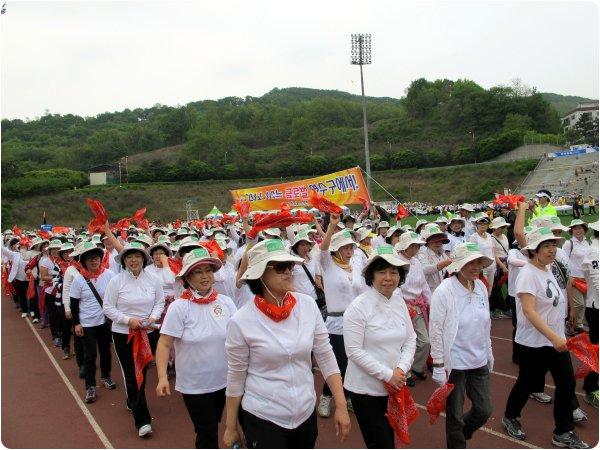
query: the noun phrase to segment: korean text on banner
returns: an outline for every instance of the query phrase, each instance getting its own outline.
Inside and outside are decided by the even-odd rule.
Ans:
[[[314,190],[338,205],[361,204],[360,198],[370,199],[366,185],[359,167],[352,168],[313,178],[266,186],[234,190],[230,191],[234,202],[239,200],[250,201],[250,210],[278,210],[284,202],[293,208],[309,206],[310,191]]]

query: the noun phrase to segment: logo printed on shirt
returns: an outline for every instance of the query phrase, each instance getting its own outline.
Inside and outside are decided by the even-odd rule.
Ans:
[[[558,305],[560,297],[560,293],[559,289],[554,283],[552,280],[547,280],[546,293],[547,298],[552,299],[553,299],[553,307],[556,307]]]
[[[224,318],[224,312],[221,306],[221,305],[216,304],[212,309],[213,318],[214,317],[220,319],[220,318]]]

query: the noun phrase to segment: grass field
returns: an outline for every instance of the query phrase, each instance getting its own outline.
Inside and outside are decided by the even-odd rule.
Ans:
[[[295,179],[261,179],[166,183],[154,183],[96,186],[53,194],[25,198],[17,200],[2,198],[2,228],[6,229],[17,223],[20,227],[38,227],[42,222],[42,216],[45,210],[48,223],[56,225],[79,226],[87,224],[92,216],[84,200],[89,197],[101,200],[107,209],[112,220],[130,216],[140,207],[147,207],[147,217],[151,220],[169,221],[186,217],[185,202],[190,201],[203,217],[215,205],[223,211],[229,211],[232,203],[229,190],[278,183]],[[494,192],[501,192],[506,186],[515,190],[535,165],[535,161],[526,160],[507,163],[488,163],[425,169],[414,169],[373,172],[373,178],[395,197],[402,201],[422,201],[437,204],[471,202],[492,198]],[[372,186],[373,197],[377,202],[392,199],[376,182]]]

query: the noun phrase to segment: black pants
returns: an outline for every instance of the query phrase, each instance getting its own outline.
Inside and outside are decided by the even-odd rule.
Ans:
[[[586,308],[585,313],[585,317],[589,327],[589,334],[590,340],[592,344],[598,344],[598,309],[594,308]],[[583,390],[587,393],[598,391],[598,373],[592,372],[584,378]]]
[[[519,372],[517,380],[511,391],[507,402],[505,414],[507,418],[514,419],[521,416],[521,412],[527,401],[530,393],[537,390],[536,386],[540,378],[544,378],[547,371],[551,373],[556,388],[553,409],[555,424],[554,434],[560,434],[574,430],[572,410],[575,402],[575,380],[569,352],[559,352],[548,346],[536,348],[516,344],[519,348]]]
[[[280,448],[311,449],[315,447],[315,443],[318,435],[316,411],[304,422],[294,429],[287,429],[277,425],[270,421],[259,418],[252,414],[240,408],[240,421],[246,440],[248,448]]]
[[[225,404],[225,388],[218,391],[202,394],[182,394],[184,402],[194,426],[195,434],[196,432],[195,448],[205,448],[214,449],[218,448],[218,425],[221,419]]]
[[[45,298],[45,307],[48,312],[48,316],[51,333],[53,339],[61,337],[60,312],[59,307],[55,303],[55,296],[46,293]]]
[[[101,325],[93,327],[83,327],[84,334],[82,338],[84,353],[84,363],[85,381],[86,389],[92,387],[96,386],[96,378],[95,380],[97,355],[99,352],[100,358],[100,369],[102,378],[106,378],[110,377],[111,369],[111,350],[110,348],[111,336],[109,324],[105,323]]]
[[[490,310],[492,311],[497,310],[506,311],[510,308],[507,305],[506,301],[502,294],[501,286],[497,284],[500,279],[503,275],[503,270],[497,270],[495,274],[492,289],[489,300],[490,304]]]
[[[66,318],[64,304],[59,307],[60,320],[61,330],[61,334],[62,350],[70,350],[70,346],[72,333],[72,321]]]
[[[596,214],[596,210],[594,205],[590,205],[589,208],[588,214]]]
[[[20,307],[22,313],[28,313],[33,312],[35,318],[39,319],[40,317],[38,306],[37,295],[37,290],[34,298],[28,301],[27,297],[28,281],[23,281],[15,279],[13,281],[13,285],[17,291],[17,295]]]
[[[348,362],[348,359],[345,351],[343,335],[329,334],[330,342],[339,368],[341,373],[342,380],[343,380],[346,370]],[[328,396],[332,396],[332,393],[327,383],[325,383],[323,387],[323,395]],[[349,393],[344,389],[347,398]]]
[[[367,448],[394,448],[394,432],[386,416],[387,410],[388,396],[373,396],[349,392],[352,401],[353,409],[359,425],[363,439]]]
[[[133,357],[133,341],[127,343],[128,334],[112,332],[112,335],[116,353],[122,370],[126,387],[127,399],[127,404],[133,415],[137,430],[142,426],[151,423],[151,417],[146,402],[145,391],[146,373],[148,366],[143,370],[143,383],[138,390]],[[151,348],[155,351],[159,332],[153,332],[148,334]]]
[[[446,436],[448,448],[466,448],[466,441],[472,438],[473,433],[486,423],[492,413],[490,386],[490,374],[486,365],[480,368],[465,370],[453,369],[450,374],[448,382],[454,384],[454,388],[447,398],[446,403]],[[464,414],[464,406],[465,394],[471,401],[472,405],[470,410]]]

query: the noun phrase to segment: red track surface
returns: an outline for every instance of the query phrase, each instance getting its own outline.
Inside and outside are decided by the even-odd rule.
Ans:
[[[103,444],[71,394],[30,327],[14,307],[12,301],[3,296],[1,301],[2,331],[2,405],[2,443],[10,448],[103,448]],[[171,388],[172,396],[160,399],[155,395],[156,369],[150,369],[146,391],[149,407],[153,417],[154,435],[145,441],[137,437],[132,418],[124,405],[125,396],[118,361],[113,357],[113,376],[119,387],[112,392],[99,387],[97,402],[86,406],[114,448],[193,448],[194,440],[193,428],[180,395]],[[504,433],[501,421],[507,397],[515,379],[500,374],[517,376],[517,367],[510,361],[511,342],[493,337],[492,341],[496,363],[495,372],[492,376],[493,415],[488,422],[485,430],[479,430],[468,444],[472,448],[500,448],[551,447],[551,435],[553,426],[552,407],[530,400],[523,412],[522,424],[527,434],[527,442],[511,441]],[[434,425],[429,425],[427,413],[421,408],[421,414],[410,430],[412,442],[408,447],[419,448],[446,448],[444,418],[440,417]],[[355,417],[351,414],[352,428],[350,436],[342,445],[336,437],[331,419],[319,419],[319,435],[316,448],[365,448]],[[82,400],[84,395],[84,382],[80,380],[74,359],[62,361],[60,349],[52,348],[49,329],[40,330],[36,325],[37,332]],[[583,439],[591,445],[598,444],[598,411],[588,405],[579,394],[580,405],[588,415],[589,421],[575,427]],[[430,379],[417,384],[411,391],[416,403],[424,405],[435,387]],[[505,319],[492,322],[492,335],[509,340],[511,329],[510,320]],[[321,377],[317,376],[315,381],[318,393],[322,384]],[[546,387],[546,393],[553,395],[554,389]],[[581,393],[581,380],[576,390]],[[552,384],[550,376],[545,383]]]

